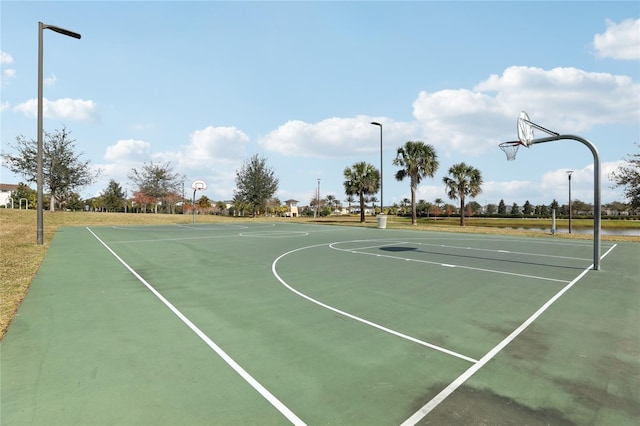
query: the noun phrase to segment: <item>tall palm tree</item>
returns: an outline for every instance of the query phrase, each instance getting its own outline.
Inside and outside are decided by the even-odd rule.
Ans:
[[[424,177],[430,177],[432,179],[439,166],[435,149],[433,146],[420,141],[408,141],[402,147],[398,148],[396,157],[393,161],[393,165],[403,167],[395,173],[396,180],[401,181],[408,176],[410,179],[412,224],[417,225],[416,202],[416,192],[418,185]]]
[[[464,213],[465,197],[470,196],[475,197],[482,192],[481,186],[483,182],[481,172],[475,168],[462,162],[451,166],[448,171],[449,175],[443,178],[443,182],[447,189],[447,195],[451,200],[460,199],[460,226],[464,226]]]
[[[378,192],[380,183],[380,173],[374,166],[365,162],[356,162],[351,168],[347,167],[343,172],[345,179],[343,183],[346,196],[358,196],[360,204],[360,222],[365,223],[365,200],[366,196],[374,194]]]

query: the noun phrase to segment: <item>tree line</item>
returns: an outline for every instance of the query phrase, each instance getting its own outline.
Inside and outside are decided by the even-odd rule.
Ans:
[[[112,179],[98,197],[82,200],[76,190],[95,182],[101,171],[91,169],[90,163],[75,152],[75,140],[71,139],[71,132],[64,127],[51,133],[44,132],[43,149],[43,181],[46,189],[45,206],[50,209],[125,211],[180,213],[196,210],[209,213],[243,215],[282,214],[286,208],[274,195],[278,191],[279,180],[265,158],[255,155],[248,159],[236,173],[236,185],[230,205],[222,201],[214,202],[203,196],[195,201],[186,196],[184,184],[186,177],[174,171],[170,163],[144,163],[141,167],[133,168],[127,176],[135,188],[130,197],[118,182]],[[548,217],[553,208],[560,216],[568,214],[568,206],[560,206],[555,200],[548,206],[543,205],[533,206],[528,201],[521,207],[514,203],[508,207],[502,199],[498,205],[481,206],[476,201],[466,202],[467,198],[476,198],[482,191],[483,178],[480,170],[463,162],[452,165],[442,181],[447,198],[458,202],[456,206],[437,199],[432,203],[416,199],[417,188],[424,179],[433,177],[439,167],[438,155],[434,147],[421,141],[409,141],[397,149],[393,165],[399,168],[394,175],[397,181],[409,180],[411,198],[389,206],[378,206],[376,213],[411,215],[413,225],[419,216],[459,215],[462,227],[466,217],[473,215],[515,215]],[[376,195],[380,189],[380,172],[374,165],[364,162],[357,162],[343,170],[343,184],[348,204],[356,203],[363,223],[366,204],[378,202]],[[623,188],[627,203],[612,203],[604,206],[609,211],[621,213],[640,209],[640,153],[628,154],[624,164],[610,175],[616,186]],[[30,183],[37,182],[37,141],[18,136],[15,143],[9,145],[16,154],[2,154],[5,165],[13,172],[22,176]],[[333,194],[322,201],[316,194],[309,207],[315,207],[314,213],[330,214],[342,207]],[[35,192],[31,193],[29,187],[21,183],[13,196],[17,204],[26,199],[31,207],[35,202]],[[572,204],[572,213],[593,213],[593,207],[576,199]]]

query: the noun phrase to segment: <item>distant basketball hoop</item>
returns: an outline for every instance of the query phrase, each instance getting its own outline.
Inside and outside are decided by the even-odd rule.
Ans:
[[[206,190],[207,188],[207,183],[202,180],[197,179],[192,182],[191,187],[194,190],[193,195],[193,205],[192,203],[193,211],[193,224],[195,224],[196,220],[196,205],[195,201],[196,191],[199,190]]]
[[[207,183],[202,180],[201,180],[197,179],[199,180],[194,180],[191,185],[191,188],[195,190],[206,190],[207,188]]]

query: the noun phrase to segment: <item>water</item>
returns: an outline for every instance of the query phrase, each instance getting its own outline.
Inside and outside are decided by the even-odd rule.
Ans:
[[[600,232],[601,235],[608,235],[631,236],[640,236],[640,229],[601,229]],[[530,231],[551,233],[551,228],[521,227],[511,227],[508,229],[513,229]],[[593,228],[572,228],[572,233],[579,234],[593,234]],[[569,229],[565,228],[559,228],[555,230],[557,234],[567,234]]]

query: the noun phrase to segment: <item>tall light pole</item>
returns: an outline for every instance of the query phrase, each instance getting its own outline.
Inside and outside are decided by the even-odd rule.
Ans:
[[[384,207],[383,196],[383,130],[383,125],[378,122],[371,122],[372,125],[379,126],[380,130],[380,190],[381,214],[384,214],[383,207]]]
[[[320,183],[321,179],[319,177],[317,180],[317,184],[316,203],[316,217],[319,217],[319,213],[320,195]]]
[[[38,94],[37,117],[37,244],[42,245],[44,240],[43,235],[43,30],[48,29],[53,31],[73,38],[80,39],[82,35],[57,26],[49,25],[38,22]]]
[[[569,212],[569,217],[568,232],[571,233],[572,231],[572,216],[571,195],[571,179],[572,173],[575,171],[571,170],[570,170],[566,172],[568,176],[569,194],[569,200],[568,204]]]

